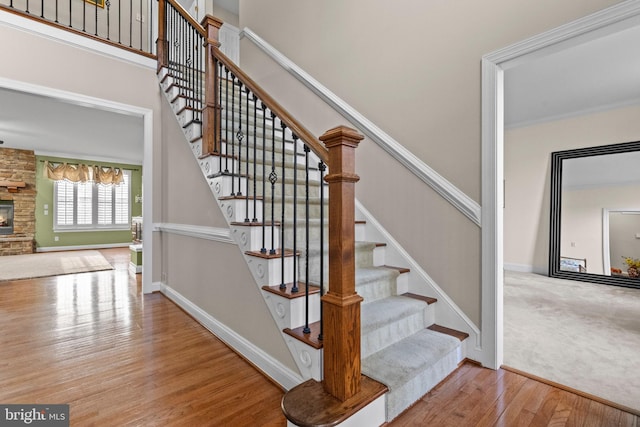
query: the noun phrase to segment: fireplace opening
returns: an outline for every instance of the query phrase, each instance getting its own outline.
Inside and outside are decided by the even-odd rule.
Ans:
[[[14,211],[13,202],[10,204],[0,204],[0,235],[4,235],[13,234],[14,226],[13,228],[14,218]]]

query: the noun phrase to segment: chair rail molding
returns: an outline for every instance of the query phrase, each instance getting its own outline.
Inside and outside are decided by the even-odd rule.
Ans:
[[[192,225],[188,224],[166,223],[153,223],[153,231],[156,231],[203,239],[215,241],[223,243],[236,244],[236,243],[231,236],[230,230],[226,228]]]
[[[557,52],[567,47],[575,45],[633,26],[640,25],[640,2],[636,0],[627,0],[579,19],[506,47],[484,55],[482,59],[482,109],[481,113],[482,137],[482,244],[482,306],[481,315],[482,331],[483,365],[496,369],[502,364],[503,350],[503,215],[502,209],[504,161],[503,157],[504,117],[504,70],[527,62],[535,58]]]
[[[302,69],[246,26],[240,34],[240,38],[247,38],[266,54],[340,114],[359,130],[366,135],[399,162],[444,198],[477,225],[481,227],[481,209],[480,205],[422,161],[398,142]]]

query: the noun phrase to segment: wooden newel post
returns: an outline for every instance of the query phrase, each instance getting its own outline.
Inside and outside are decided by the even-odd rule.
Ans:
[[[204,94],[205,102],[202,113],[202,155],[217,153],[220,151],[221,107],[219,103],[218,70],[215,59],[214,50],[220,48],[219,35],[219,31],[224,22],[208,14],[201,23],[206,32],[205,65]]]
[[[326,391],[341,401],[345,401],[360,391],[361,371],[360,303],[362,299],[355,291],[355,184],[360,178],[355,173],[355,150],[363,136],[351,128],[341,126],[325,132],[320,138],[327,148],[329,173],[325,178],[329,185],[330,210],[329,215],[329,292],[322,297],[324,326],[324,386]]]
[[[165,0],[158,0],[158,37],[156,43],[158,68],[158,72],[162,68],[168,66],[168,42],[166,38],[166,9]]]

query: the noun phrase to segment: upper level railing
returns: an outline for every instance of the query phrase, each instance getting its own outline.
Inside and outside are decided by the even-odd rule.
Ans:
[[[249,255],[281,260],[279,287],[281,293],[307,293],[314,284],[321,288],[327,281],[330,289],[322,297],[321,330],[312,332],[308,319],[300,330],[308,339],[323,342],[324,384],[329,393],[343,401],[356,394],[360,388],[360,298],[355,291],[355,184],[359,179],[355,172],[355,149],[363,137],[351,129],[340,127],[329,130],[319,138],[313,135],[219,49],[219,31],[222,21],[206,16],[201,27],[175,0],[160,0],[158,11],[158,67],[171,81],[174,107],[188,122],[202,125],[201,153],[204,158],[215,158],[209,178],[226,177],[228,187],[222,197],[241,201],[244,218],[236,219],[238,223],[262,228],[262,248]],[[326,281],[324,260],[326,251],[329,255]],[[324,182],[328,183],[328,198],[324,194]]]
[[[157,14],[157,0],[0,0],[0,9],[25,17],[32,19],[116,46],[150,57],[155,57],[155,46]]]

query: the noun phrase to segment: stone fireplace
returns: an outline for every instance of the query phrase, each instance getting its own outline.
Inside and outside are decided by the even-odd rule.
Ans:
[[[0,256],[33,253],[34,247],[35,225],[36,184],[36,160],[34,152],[30,150],[22,150],[7,148],[0,148]],[[11,213],[12,219],[8,218]]]

